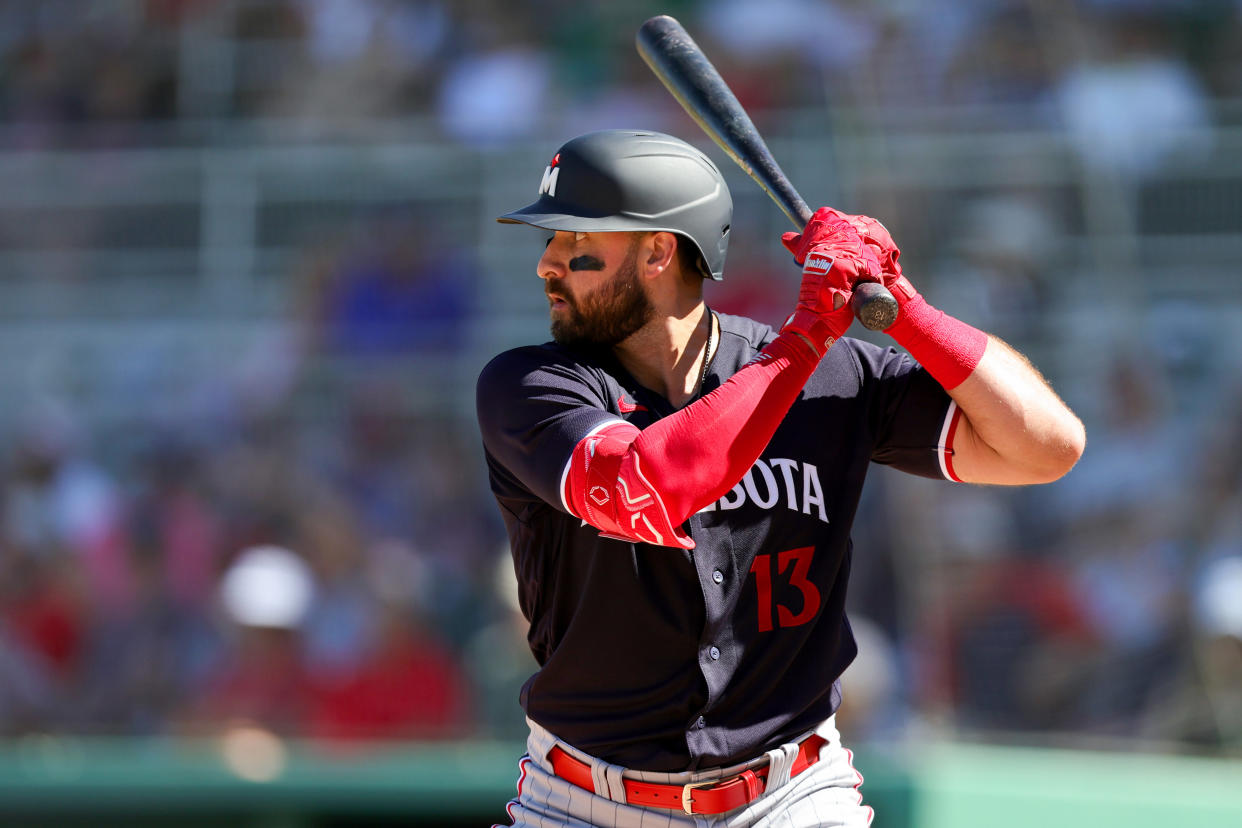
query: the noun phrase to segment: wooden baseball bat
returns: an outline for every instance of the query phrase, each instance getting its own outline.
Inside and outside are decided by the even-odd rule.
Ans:
[[[714,66],[677,20],[666,14],[647,19],[639,28],[636,39],[638,51],[649,67],[703,130],[755,181],[763,188],[799,230],[803,229],[813,213],[773,157],[764,140],[746,112]],[[855,285],[851,302],[855,316],[870,330],[882,330],[892,324],[898,313],[897,302],[888,290],[875,281]]]

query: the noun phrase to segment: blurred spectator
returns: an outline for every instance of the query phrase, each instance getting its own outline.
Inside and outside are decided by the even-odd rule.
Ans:
[[[571,63],[565,68],[572,73],[561,82],[576,84],[562,109],[560,131],[564,134],[575,135],[601,129],[620,128],[639,128],[665,132],[675,132],[689,120],[671,96],[657,83],[652,83],[653,77],[645,63],[640,60],[623,60],[607,68],[614,74],[594,86],[584,83],[577,64]],[[627,54],[632,47],[629,28],[614,25],[601,30],[609,36],[604,48],[592,54]],[[575,49],[582,51],[582,42],[574,42]]]
[[[314,686],[304,658],[301,631],[316,589],[313,573],[303,560],[290,550],[275,546],[260,546],[243,550],[221,578],[219,598],[227,633],[234,642],[201,686],[187,711],[187,723],[193,730],[211,733],[223,727],[242,724],[259,726],[281,737],[293,737],[305,732],[314,699]]]
[[[768,60],[782,53],[791,53],[812,65],[821,64],[829,68],[846,67],[859,63],[875,42],[877,14],[863,4],[840,0],[776,0],[759,6],[740,0],[712,3],[711,11],[701,16],[703,27],[734,56],[744,59],[757,57]]]
[[[124,561],[123,498],[114,480],[89,455],[85,434],[66,406],[52,400],[30,407],[19,428],[3,490],[2,528],[9,594],[3,608],[15,643],[21,644],[51,669],[50,675],[68,688],[77,680],[85,648],[86,628],[92,607],[104,612],[119,608],[132,597],[132,584],[128,579]]]
[[[321,346],[329,353],[357,357],[390,357],[419,353],[444,353],[458,349],[465,340],[467,317],[475,282],[472,253],[444,243],[440,229],[430,215],[389,217],[372,225],[370,232],[344,252],[337,269],[323,289],[319,313]]]
[[[506,544],[492,567],[492,580],[496,617],[472,635],[464,649],[465,663],[476,691],[477,720],[481,735],[499,739],[524,739],[529,732],[519,700],[521,690],[525,683],[539,669],[527,641],[529,624],[520,609],[517,582],[513,569],[513,562]]]
[[[416,508],[419,521],[416,530],[420,545],[437,565],[463,579],[481,575],[480,568],[491,562],[492,541],[500,530],[493,510],[486,510],[488,493],[479,487],[473,464],[478,459],[469,441],[472,436],[464,424],[427,416],[412,423],[415,436],[410,472],[422,490],[422,497]],[[490,583],[483,579],[486,591],[490,591]]]
[[[363,554],[354,539],[320,531],[312,540],[322,584],[304,625],[309,663],[314,675],[315,697],[307,732],[313,737],[334,740],[438,739],[464,736],[472,730],[472,690],[459,658],[433,625],[427,602],[436,589],[431,568],[411,549],[395,541],[377,544]]]
[[[366,543],[358,524],[366,518],[342,499],[334,501],[325,499],[314,508],[294,516],[294,544],[301,550],[316,576],[318,586],[303,625],[304,648],[309,667],[318,677],[345,674],[357,667],[374,636],[380,611],[379,602],[366,580]]]
[[[288,32],[293,43],[303,38],[305,53],[292,60],[283,80],[263,98],[263,114],[326,125],[330,132],[357,133],[359,124],[395,114],[403,115],[426,107],[433,93],[440,61],[449,44],[450,26],[444,4],[437,2],[394,2],[390,0],[301,0],[296,5],[299,27],[305,32]]]
[[[998,731],[1073,730],[1083,723],[1082,699],[1091,675],[1089,668],[1098,647],[1072,584],[1054,564],[1036,557],[1003,552],[993,559],[974,567],[959,588],[950,640],[951,673],[958,724],[967,728]]]
[[[837,725],[844,739],[857,744],[893,743],[899,737],[906,725],[907,710],[901,691],[900,661],[895,643],[883,628],[864,615],[850,614],[850,626],[858,646],[858,655],[842,676],[842,703],[836,714]]]
[[[435,107],[441,126],[449,137],[466,145],[482,149],[495,148],[515,139],[532,137],[553,113],[555,104],[553,70],[550,60],[528,28],[535,22],[527,10],[521,6],[498,4],[469,17],[468,38],[458,55],[446,67],[440,82]]]
[[[335,740],[436,739],[462,738],[472,733],[472,691],[458,658],[432,627],[421,620],[417,611],[399,604],[381,603],[377,627],[358,663],[346,673],[319,682],[308,734],[317,738]]]
[[[1036,341],[1049,317],[1051,274],[1057,273],[1065,242],[1050,211],[1033,198],[1020,195],[998,194],[974,200],[962,209],[961,227],[951,234],[951,251],[932,277],[928,294],[935,305],[952,314],[978,321],[979,327],[992,331],[1021,348]]]
[[[128,499],[123,542],[115,547],[112,565],[120,590],[112,603],[96,603],[86,639],[85,667],[77,690],[77,701],[70,713],[75,725],[94,732],[161,733],[186,697],[196,691],[222,644],[208,621],[219,573],[220,534],[216,519],[201,485],[196,461],[186,447],[158,440],[139,458],[134,490]]]
[[[1153,174],[1175,152],[1203,153],[1209,147],[1211,119],[1205,88],[1184,60],[1174,53],[1166,37],[1167,23],[1159,17],[1136,12],[1119,12],[1110,20],[1099,20],[1087,29],[1094,45],[1089,55],[1065,68],[1055,91],[1059,112],[1075,149],[1089,168],[1119,174],[1124,180],[1137,180]]]
[[[1134,732],[1146,711],[1174,680],[1180,664],[1181,632],[1186,602],[1185,550],[1174,541],[1170,513],[1150,505],[1142,509],[1100,513],[1062,541],[1060,552],[1076,585],[1077,599],[1099,651],[1093,662],[1091,683],[1080,691],[1085,716],[1083,730],[1120,737]]]
[[[1076,468],[1055,487],[1039,495],[1069,531],[1108,515],[1136,515],[1153,510],[1176,510],[1185,507],[1191,494],[1186,482],[1193,469],[1194,445],[1198,435],[1184,419],[1172,415],[1175,400],[1168,390],[1168,378],[1158,357],[1142,345],[1127,343],[1126,347],[1104,356],[1108,361],[1094,385],[1097,390],[1087,416],[1091,445]]]
[[[0,620],[0,736],[5,738],[54,729],[59,725],[57,714],[62,702],[60,689],[53,679],[48,665],[19,640],[15,640],[6,621]]]
[[[870,4],[841,0],[777,0],[759,5],[741,0],[729,0],[706,7],[695,19],[708,41],[708,53],[725,55],[720,61],[722,74],[745,108],[763,125],[767,111],[828,104],[830,112],[845,106],[870,105],[866,94],[874,88],[869,73],[871,58],[881,59],[875,52],[880,43],[886,11]]]
[[[909,637],[907,646],[924,716],[948,719],[954,727],[968,731],[1070,730],[1078,727],[1083,719],[1081,699],[1099,649],[1076,587],[1060,560],[1029,541],[1017,515],[1020,504],[1013,490],[942,488],[928,505],[936,521],[927,528],[944,547],[939,551],[931,540],[912,557],[941,553],[918,588],[924,598],[917,619],[904,630]]]
[[[0,609],[0,620],[12,643],[28,654],[50,681],[67,690],[73,686],[81,671],[88,623],[82,586],[72,563],[63,559],[28,557],[14,561],[5,570],[4,597]]]
[[[1029,112],[1025,119],[1036,123],[1053,84],[1051,57],[1048,52],[1046,36],[1041,15],[1045,14],[1038,4],[1002,0],[998,2],[968,4],[969,15],[958,15],[963,30],[956,37],[957,51],[945,69],[942,93],[944,102],[955,105],[994,105],[1003,107],[1009,118],[1020,117],[1018,113]]]
[[[1177,674],[1171,690],[1155,701],[1142,725],[1142,736],[1170,740],[1209,749],[1236,752],[1242,748],[1242,695],[1238,691],[1242,684],[1242,557],[1234,548],[1234,553],[1213,559],[1197,574],[1191,633],[1185,670]]]
[[[121,521],[121,499],[114,480],[91,458],[83,429],[66,404],[53,400],[44,400],[30,406],[22,416],[12,448],[3,500],[3,539],[15,554],[40,558],[79,557],[93,562],[103,548],[114,545]],[[102,587],[109,579],[100,577]]]
[[[175,54],[159,39],[142,30],[144,20],[140,14],[128,14],[119,6],[91,15],[24,4],[7,4],[6,35],[0,46],[0,63],[5,66],[6,83],[0,84],[0,110],[6,123],[17,126],[21,144],[32,146],[64,142],[76,144],[85,139],[92,145],[113,145],[131,140],[134,129],[144,121],[170,118],[175,112]],[[71,126],[90,122],[98,128],[85,135]]]
[[[131,473],[138,485],[129,497],[128,537],[137,569],[154,576],[153,588],[166,595],[168,599],[190,611],[198,611],[212,600],[221,562],[221,528],[203,478],[202,464],[192,447],[170,441],[158,441],[141,456],[138,470]]]
[[[187,700],[198,694],[210,677],[211,668],[221,659],[226,641],[214,627],[203,603],[184,599],[170,584],[169,564],[157,539],[148,531],[138,531],[131,542],[130,567],[134,590],[126,605],[93,614],[86,638],[87,649],[82,673],[62,716],[73,728],[99,735],[155,736],[165,734]]]

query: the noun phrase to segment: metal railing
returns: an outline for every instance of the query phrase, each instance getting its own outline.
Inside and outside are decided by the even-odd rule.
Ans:
[[[541,239],[538,234],[495,226],[493,216],[531,199],[542,157],[557,139],[485,153],[426,139],[424,129],[391,123],[382,141],[332,144],[260,137],[249,125],[201,146],[94,151],[4,152],[0,157],[0,379],[12,399],[54,394],[99,420],[118,423],[140,416],[154,398],[183,394],[188,375],[223,376],[296,322],[304,259],[326,239],[341,238],[386,214],[410,210],[434,224],[436,236],[473,261],[475,312],[464,321],[463,347],[448,354],[409,354],[408,371],[433,378],[419,404],[466,412],[475,374],[486,356],[507,345],[544,336],[546,315],[532,272]],[[1049,309],[1051,328],[1072,339],[1033,345],[1067,354],[1125,327],[1152,302],[1173,296],[1198,305],[1205,314],[1236,318],[1242,299],[1235,267],[1242,249],[1242,129],[1217,130],[1207,137],[1211,153],[1174,158],[1145,182],[1128,181],[1083,167],[1064,136],[1053,131],[870,127],[826,133],[823,113],[788,113],[769,137],[774,151],[808,198],[881,214],[898,233],[910,265],[928,273],[954,254],[961,213],[980,196],[1019,193],[1048,205],[1058,222],[1046,242],[1057,304]],[[727,160],[719,158],[737,201],[733,249],[755,251],[782,268],[778,236],[786,221]],[[340,359],[312,353],[306,375],[329,388],[351,369]],[[121,378],[144,373],[143,393],[136,396]],[[1076,360],[1051,354],[1055,365],[1070,371]]]

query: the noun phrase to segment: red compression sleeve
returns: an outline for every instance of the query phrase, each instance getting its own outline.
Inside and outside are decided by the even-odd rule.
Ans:
[[[985,333],[931,306],[919,295],[902,304],[898,318],[886,331],[947,390],[951,390],[965,380],[976,368],[987,346],[988,338]]]
[[[692,548],[694,544],[679,527],[689,516],[723,496],[739,481],[760,455],[818,363],[811,349],[795,334],[783,334],[762,350],[759,357],[705,397],[640,431],[626,423],[615,423],[583,439],[574,450],[564,481],[563,500],[572,513],[610,535],[654,544]]]

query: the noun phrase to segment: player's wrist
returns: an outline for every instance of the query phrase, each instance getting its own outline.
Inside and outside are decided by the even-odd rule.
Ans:
[[[984,332],[935,308],[920,295],[915,293],[901,303],[897,320],[885,331],[917,361],[947,390],[953,389],[973,373],[987,348],[988,336]]]
[[[780,329],[781,338],[792,336],[813,354],[816,361],[820,360],[842,333],[832,322],[832,317],[816,313],[800,305]],[[787,340],[792,343],[796,340]]]

